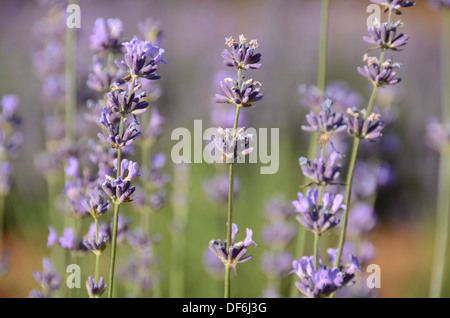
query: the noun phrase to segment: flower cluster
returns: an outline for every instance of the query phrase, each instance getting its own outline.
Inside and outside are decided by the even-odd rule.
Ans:
[[[259,69],[261,66],[260,61],[261,57],[261,53],[255,53],[255,51],[259,46],[257,40],[252,40],[247,43],[247,40],[244,35],[240,35],[238,41],[236,41],[231,36],[226,39],[225,44],[231,48],[231,52],[225,49],[222,54],[223,59],[226,66],[240,69]]]
[[[99,279],[98,284],[92,276],[89,276],[86,283],[86,288],[88,292],[89,298],[100,298],[104,292],[106,288],[106,286],[104,282],[104,278],[102,277]]]
[[[365,54],[363,60],[367,64],[362,68],[358,67],[358,72],[363,76],[369,79],[373,84],[378,86],[383,87],[387,85],[394,85],[400,82],[401,78],[396,77],[397,75],[395,69],[403,66],[399,63],[394,63],[391,58],[381,63],[378,58],[370,56]]]
[[[90,46],[91,50],[97,53],[103,53],[109,51],[116,51],[120,50],[121,46],[121,39],[123,31],[123,25],[122,20],[114,18],[110,18],[106,20],[102,18],[97,18],[94,25],[93,33],[90,37]]]
[[[221,138],[217,138],[214,140],[216,149],[218,150],[220,160],[221,159],[226,161],[224,162],[233,162],[237,157],[237,162],[242,162],[245,156],[249,154],[253,151],[253,147],[250,147],[250,142],[253,137],[251,134],[246,134],[245,129],[241,128],[237,129],[234,134],[232,129],[227,129],[219,128],[218,131],[222,136]]]
[[[120,174],[116,179],[110,176],[106,176],[105,179],[106,179],[101,186],[104,191],[111,199],[113,203],[118,204],[131,201],[131,195],[135,192],[135,187],[130,185],[134,178],[142,175],[143,174],[138,172],[138,163],[127,159],[123,159],[120,164],[121,165]],[[117,159],[114,164],[117,171]],[[125,171],[128,171],[126,177],[124,177]]]
[[[364,41],[370,44],[374,44],[377,46],[372,49],[380,48],[385,49],[390,49],[395,51],[399,51],[399,47],[405,46],[409,40],[409,36],[402,33],[397,35],[397,28],[402,25],[401,19],[394,23],[390,22],[391,23],[386,22],[382,24],[377,20],[375,20],[374,25],[368,27],[368,30],[370,37],[363,37]]]
[[[262,99],[263,95],[260,93],[260,89],[261,83],[252,79],[247,80],[240,85],[234,80],[230,78],[226,78],[223,82],[220,83],[222,90],[224,94],[215,94],[215,103],[229,103],[237,106],[248,107],[254,106],[251,104]]]
[[[350,107],[347,111],[346,123],[347,125],[347,131],[350,136],[352,136],[370,141],[374,141],[382,137],[382,131],[385,127],[383,121],[380,120],[380,115],[375,113],[371,113],[368,117],[365,109],[359,110],[356,108],[350,109]]]
[[[217,257],[221,260],[226,267],[231,267],[235,273],[236,271],[236,267],[238,263],[242,263],[250,260],[253,257],[250,255],[246,257],[247,250],[252,244],[256,246],[258,245],[253,241],[252,237],[253,233],[251,229],[247,228],[246,232],[246,236],[245,241],[235,242],[236,235],[239,231],[237,225],[233,223],[232,228],[231,242],[228,244],[226,240],[223,242],[219,239],[210,241],[209,246],[210,251]]]
[[[29,295],[30,298],[51,298],[58,289],[59,289],[62,278],[56,271],[52,263],[48,258],[43,258],[43,271],[41,272],[37,271],[33,271],[33,275],[34,277],[41,287],[41,290],[35,289],[32,290]]]
[[[337,151],[333,151],[327,160],[323,157],[318,158],[314,158],[313,162],[309,161],[306,157],[302,157],[298,160],[303,173],[306,177],[312,180],[312,184],[321,185],[325,185],[334,183],[339,177],[341,175],[342,169],[341,165],[338,162],[341,156]]]

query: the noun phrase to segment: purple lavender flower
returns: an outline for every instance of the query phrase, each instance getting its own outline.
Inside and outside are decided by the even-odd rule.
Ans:
[[[88,79],[86,83],[88,87],[95,91],[103,93],[108,92],[112,84],[119,85],[124,84],[124,79],[116,74],[111,74],[108,69],[104,68],[101,59],[96,61],[95,61],[91,68],[91,72],[88,75]]]
[[[244,35],[239,35],[239,42],[236,42],[232,37],[226,38],[225,44],[231,48],[231,52],[225,49],[222,54],[222,56],[224,59],[224,64],[229,67],[234,67],[240,69],[259,69],[261,66],[260,61],[261,57],[261,53],[254,53],[258,46],[257,40],[252,40],[248,43]]]
[[[378,221],[375,212],[374,208],[370,205],[362,202],[357,203],[352,205],[349,212],[349,216],[347,228],[347,234],[351,237],[358,238],[374,229]]]
[[[216,94],[214,99],[216,103],[226,103],[235,104],[236,106],[249,107],[253,106],[252,102],[253,103],[262,99],[264,95],[260,93],[260,89],[261,83],[252,79],[242,82],[240,88],[236,81],[230,78],[226,78],[223,82],[220,83],[224,95],[220,94]]]
[[[262,228],[262,239],[266,244],[270,244],[274,246],[285,246],[290,243],[295,236],[297,231],[295,225],[285,222],[278,222],[276,223],[267,225]]]
[[[399,51],[399,47],[406,45],[409,39],[409,36],[402,33],[397,34],[397,28],[402,25],[401,19],[393,24],[392,22],[388,23],[386,22],[382,24],[377,20],[376,20],[373,26],[369,26],[368,30],[370,37],[363,37],[364,41],[370,44],[377,45],[373,49],[379,48],[386,49],[390,49],[395,51]]]
[[[9,264],[11,256],[9,251],[4,251],[2,255],[0,255],[0,278],[1,278],[8,273],[9,269]]]
[[[105,232],[100,232],[98,235],[98,239],[97,239],[95,234],[92,235],[87,239],[81,242],[86,248],[87,250],[91,251],[96,255],[101,255],[107,245],[107,243],[110,239],[110,235],[103,233]]]
[[[313,183],[320,185],[331,184],[338,179],[342,171],[342,168],[338,161],[341,157],[340,153],[333,151],[330,156],[327,162],[325,162],[325,158],[315,158],[313,162],[310,162],[307,158],[303,157],[299,158],[299,163],[303,172],[304,176],[313,180]]]
[[[82,205],[83,204],[85,209],[89,212],[94,219],[95,219],[102,215],[108,211],[110,207],[110,202],[108,201],[105,202],[103,197],[101,193],[97,187],[92,191],[94,192],[90,193],[89,194],[89,200],[87,199],[82,201]]]
[[[398,0],[369,0],[372,2],[381,5],[385,7],[385,12],[390,11],[391,11],[399,15],[401,14],[400,8],[401,9],[402,8],[414,6],[416,5],[416,1]]]
[[[245,156],[249,154],[253,151],[253,147],[249,147],[250,141],[253,137],[251,134],[245,134],[244,128],[238,128],[233,137],[233,133],[232,129],[225,129],[219,128],[218,131],[222,136],[221,138],[215,138],[214,140],[216,148],[219,152],[219,158],[225,160],[228,162],[233,162],[236,157],[238,162],[242,162]]]
[[[1,196],[5,196],[10,192],[12,184],[11,179],[11,175],[13,171],[13,165],[8,161],[0,161],[0,173],[1,177],[0,182],[0,194]]]
[[[94,26],[93,33],[90,37],[90,44],[91,50],[98,53],[103,52],[108,50],[113,51],[119,50],[121,46],[120,39],[122,35],[123,29],[122,21],[119,19],[113,19],[111,18],[106,20],[102,18],[97,18]]]
[[[90,299],[91,298],[100,298],[105,290],[106,286],[104,282],[104,278],[100,277],[99,281],[97,284],[92,276],[89,276],[87,281],[86,282],[86,288]]]
[[[306,198],[300,191],[298,194],[299,201],[292,201],[292,203],[298,213],[302,214],[296,218],[306,229],[310,230],[316,234],[321,235],[337,225],[340,221],[337,217],[338,210],[343,210],[347,207],[343,203],[344,199],[342,195],[338,194],[334,196],[329,192],[325,192],[322,198],[322,202],[317,202],[318,198],[318,189],[311,189],[307,191]]]
[[[433,119],[428,123],[427,128],[426,140],[431,147],[438,151],[440,151],[444,147],[450,145],[450,123],[442,123],[435,119]]]
[[[2,112],[3,118],[10,122],[14,122],[15,118],[16,118],[17,112],[19,105],[19,99],[17,95],[9,94],[7,94],[2,96],[1,102]]]
[[[146,20],[138,22],[137,27],[139,31],[143,36],[144,39],[150,42],[159,47],[161,46],[162,42],[162,34],[161,23],[158,21],[156,21],[151,18],[147,18]]]
[[[256,246],[258,245],[252,240],[253,233],[251,229],[247,228],[247,234],[245,240],[240,242],[235,242],[236,235],[239,231],[237,225],[233,223],[232,228],[231,242],[228,248],[226,240],[223,244],[220,239],[210,241],[209,246],[210,251],[223,262],[224,265],[232,268],[235,273],[237,264],[249,261],[253,256],[245,256],[247,252],[247,248],[252,244]]]
[[[297,287],[304,296],[311,298],[320,298],[329,296],[340,288],[350,283],[354,277],[357,270],[361,271],[357,258],[352,255],[352,262],[348,267],[336,268],[331,268],[323,265],[322,260],[319,260],[320,267],[318,269],[314,269],[314,256],[309,257],[305,256],[298,261],[294,260],[292,264],[293,269],[290,273],[295,273],[301,280],[295,284]]]
[[[122,43],[126,49],[125,60],[120,62],[116,60],[115,62],[118,67],[123,70],[129,72],[130,77],[142,77],[151,80],[157,80],[161,77],[155,74],[158,68],[158,63],[166,63],[166,60],[161,56],[164,54],[165,50],[156,46],[154,46],[148,41],[143,41],[135,36],[131,41]]]
[[[203,188],[207,199],[213,202],[220,202],[224,203],[228,201],[229,183],[229,179],[228,174],[222,174],[206,180],[203,183]],[[233,196],[235,199],[239,192],[240,185],[238,177],[234,177],[234,186],[233,190],[234,192]]]
[[[216,257],[216,255],[212,253],[211,252],[209,248],[204,252],[203,257],[203,262],[205,266],[204,266],[207,272],[213,277],[217,279],[223,279],[224,265],[220,258]]]
[[[347,115],[348,115],[345,119],[347,126],[347,131],[350,136],[353,136],[370,141],[375,141],[383,136],[382,131],[384,128],[384,122],[380,120],[380,114],[372,113],[368,116],[366,116],[366,109],[360,110],[356,108],[350,109],[351,108],[347,109]]]
[[[131,114],[134,116],[145,113],[148,106],[148,102],[144,100],[146,96],[145,92],[141,92],[141,93],[137,95],[133,91],[129,97],[127,92],[117,87],[107,94],[108,102],[108,107],[113,113],[118,114],[123,113],[127,114]]]
[[[150,140],[150,142],[154,142],[159,138],[163,131],[162,127],[165,121],[165,117],[161,115],[156,107],[152,107],[150,111],[151,112],[150,121],[144,134],[146,138]]]
[[[43,271],[41,272],[37,271],[33,271],[33,275],[34,277],[41,287],[42,291],[36,290],[31,291],[29,297],[32,298],[51,298],[55,292],[59,289],[61,281],[61,277],[56,271],[52,263],[48,258],[43,258]]]
[[[272,277],[272,276],[277,277],[284,277],[289,274],[292,265],[293,257],[291,253],[286,251],[279,252],[270,252],[264,253],[261,259],[261,267],[263,271],[267,276]]]
[[[116,128],[113,123],[111,117],[111,112],[108,108],[104,108],[101,118],[98,119],[98,123],[106,127],[107,136],[106,136],[101,133],[98,133],[98,137],[103,141],[110,144],[112,148],[121,149],[127,146],[131,145],[134,141],[141,133],[137,128],[138,123],[135,121],[127,125],[122,134],[122,136],[119,135],[119,127]]]
[[[118,204],[131,201],[131,195],[135,192],[135,187],[130,185],[135,177],[141,176],[143,174],[138,172],[138,163],[124,158],[121,162],[121,172],[118,178],[113,178],[109,176],[105,176],[105,181],[103,182],[102,187],[106,194],[109,195],[113,203]],[[124,177],[124,172],[128,170],[127,177]],[[117,161],[116,159],[114,165],[117,166]]]
[[[394,85],[400,82],[402,79],[395,77],[398,75],[395,71],[396,68],[400,68],[402,65],[399,63],[394,63],[391,58],[387,60],[380,65],[380,61],[375,57],[371,57],[366,54],[363,59],[367,64],[362,68],[358,67],[358,72],[363,76],[370,80],[373,84],[378,86],[383,87],[387,85]]]
[[[77,240],[75,233],[72,229],[68,228],[65,228],[63,232],[63,236],[58,239],[58,243],[59,243],[61,247],[70,250],[74,250],[76,246]]]
[[[53,227],[49,226],[48,228],[49,230],[49,234],[47,240],[47,247],[49,248],[55,244],[57,244],[59,242],[59,238],[56,231]]]

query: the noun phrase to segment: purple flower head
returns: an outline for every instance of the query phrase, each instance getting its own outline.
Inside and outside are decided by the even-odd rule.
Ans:
[[[120,204],[124,202],[128,202],[132,201],[131,196],[135,191],[135,187],[130,185],[135,177],[141,176],[143,174],[138,172],[138,163],[124,158],[121,162],[121,169],[120,174],[118,178],[113,178],[107,175],[105,176],[105,180],[102,185],[102,187],[106,194],[110,196],[112,202]],[[115,160],[114,164],[117,170],[117,160]],[[126,177],[124,177],[126,171],[128,171]]]
[[[294,260],[292,264],[293,268],[291,272],[296,274],[301,280],[295,284],[297,287],[304,296],[311,298],[320,298],[327,297],[342,287],[350,283],[350,282],[354,277],[356,270],[361,271],[357,258],[352,256],[352,264],[349,266],[339,268],[333,267],[335,268],[328,267],[323,264],[321,258],[319,261],[319,268],[314,270],[314,256],[309,257],[305,256],[298,260]]]
[[[360,110],[356,108],[347,108],[347,116],[345,119],[347,126],[347,133],[351,136],[353,136],[370,141],[375,141],[383,136],[382,132],[385,126],[383,121],[380,120],[380,115],[375,113],[371,113],[368,117],[366,114],[366,109]]]
[[[85,209],[90,213],[93,218],[97,218],[105,213],[109,210],[110,206],[110,202],[104,200],[103,196],[97,187],[95,187],[92,193],[89,193],[89,199],[86,199],[82,201],[82,203]]]
[[[97,284],[92,276],[89,276],[86,282],[86,288],[90,299],[91,298],[100,298],[105,290],[106,288],[103,277],[100,277],[99,281]]]
[[[224,95],[216,94],[214,99],[216,103],[226,103],[235,104],[236,106],[249,107],[253,106],[252,102],[253,103],[262,99],[264,95],[260,93],[261,83],[252,79],[242,82],[240,88],[236,81],[230,78],[227,78],[222,82],[220,84]]]
[[[381,64],[378,58],[369,56],[365,53],[363,60],[367,64],[362,68],[358,67],[358,72],[363,76],[370,80],[373,84],[378,86],[383,87],[387,85],[394,85],[400,82],[402,80],[396,77],[397,73],[395,71],[396,68],[399,68],[403,65],[399,63],[393,63],[392,59],[387,60]]]
[[[293,258],[292,254],[289,252],[284,251],[280,252],[265,252],[261,259],[261,267],[263,271],[267,276],[272,277],[283,277],[289,274],[289,272],[291,269]]]
[[[312,182],[319,185],[331,184],[338,179],[342,171],[342,168],[338,161],[341,157],[340,153],[333,151],[330,155],[327,162],[323,157],[319,158],[315,158],[313,162],[310,162],[307,158],[303,157],[299,158],[299,163],[301,167],[304,176],[314,181]]]
[[[293,239],[297,233],[296,226],[292,224],[285,222],[277,222],[277,223],[264,226],[262,230],[262,239],[266,244],[274,246],[285,246],[289,244]]]
[[[238,263],[242,263],[250,260],[253,256],[246,256],[247,248],[251,245],[257,245],[252,238],[253,233],[252,230],[247,228],[246,233],[246,237],[244,241],[236,242],[236,235],[239,231],[237,225],[233,223],[232,228],[231,242],[228,248],[226,240],[223,244],[221,240],[214,240],[210,241],[209,246],[210,251],[223,262],[224,265],[232,268],[235,273],[236,271],[236,267]]]
[[[154,142],[159,138],[162,133],[163,132],[162,127],[165,121],[165,117],[161,116],[157,108],[156,107],[152,107],[150,111],[151,113],[150,121],[145,132],[145,138],[149,138],[150,142]]]
[[[49,234],[47,238],[47,247],[49,248],[54,245],[54,244],[59,243],[59,238],[55,229],[54,228],[49,226],[48,228],[49,230]]]
[[[250,147],[250,141],[254,136],[250,134],[246,134],[244,128],[238,128],[233,137],[233,129],[228,129],[219,128],[218,131],[222,136],[221,138],[214,138],[215,146],[219,153],[219,158],[226,161],[227,163],[232,162],[237,158],[237,162],[245,162],[245,157],[253,151],[253,147]]]
[[[385,7],[385,12],[390,11],[394,12],[394,13],[399,15],[402,14],[400,10],[402,8],[410,7],[416,5],[416,1],[398,0],[369,0],[372,2],[381,5]]]
[[[430,4],[434,7],[440,9],[446,9],[450,8],[450,0],[429,0]]]
[[[107,135],[103,135],[102,133],[98,133],[98,137],[103,141],[110,144],[112,148],[121,149],[132,144],[136,138],[140,136],[141,132],[137,128],[137,121],[127,124],[121,137],[119,134],[119,127],[115,127],[111,120],[111,112],[108,108],[104,108],[101,116],[98,120],[98,123],[105,126]]]
[[[433,119],[428,123],[427,127],[426,140],[429,145],[436,150],[440,152],[443,147],[448,147],[450,144],[450,123],[442,123],[435,119]]]
[[[61,247],[70,250],[74,250],[76,246],[77,240],[75,233],[72,229],[68,228],[65,228],[63,232],[63,236],[58,239],[58,241]]]
[[[121,46],[120,39],[122,35],[123,29],[122,21],[119,19],[113,19],[111,18],[106,20],[102,18],[97,18],[93,29],[93,33],[90,37],[90,44],[91,50],[98,53],[103,52],[108,50],[113,51],[119,50]]]
[[[143,36],[145,40],[150,42],[159,47],[161,46],[162,42],[162,34],[161,23],[158,21],[156,21],[151,18],[147,18],[146,20],[138,22],[137,27],[139,31]]]
[[[212,202],[220,202],[224,203],[228,201],[229,183],[229,179],[228,174],[222,174],[206,180],[203,183],[203,187],[205,194],[206,198]],[[234,177],[234,187],[233,189],[234,193],[234,197],[238,195],[240,186],[239,179],[236,177]]]
[[[51,298],[55,291],[59,289],[61,281],[61,275],[58,274],[50,260],[50,259],[43,257],[43,271],[41,272],[37,271],[33,271],[33,275],[34,277],[41,287],[42,291],[34,290],[30,293],[29,297],[32,298],[38,297],[41,298]]]
[[[103,93],[108,92],[110,89],[111,85],[119,85],[125,83],[121,76],[117,76],[117,73],[111,74],[107,68],[104,68],[101,60],[94,61],[91,71],[88,75],[88,79],[86,83],[88,87],[95,91]]]
[[[10,192],[12,184],[11,177],[11,175],[13,171],[13,166],[10,161],[0,161],[0,173],[1,177],[0,182],[0,195],[6,196],[4,195],[6,195]]]
[[[131,77],[142,77],[151,80],[157,80],[161,77],[155,74],[158,68],[158,63],[166,63],[166,60],[161,56],[164,54],[165,50],[156,46],[154,46],[148,41],[143,41],[135,36],[131,41],[122,43],[126,50],[125,57],[125,61],[115,61],[116,65],[121,69],[128,72]]]
[[[1,100],[2,112],[3,117],[8,121],[13,121],[15,118],[17,114],[17,110],[19,106],[19,99],[17,95],[8,94],[3,96]]]
[[[322,198],[322,202],[317,202],[318,198],[318,189],[311,189],[307,191],[306,198],[300,191],[298,194],[299,201],[291,201],[296,210],[300,215],[296,219],[307,229],[319,235],[321,235],[337,225],[340,221],[337,217],[337,213],[341,210],[345,210],[346,206],[342,203],[344,199],[342,195],[338,194],[333,197],[333,193],[325,192]]]
[[[257,40],[252,40],[247,43],[247,39],[242,35],[239,36],[239,40],[237,43],[231,36],[227,38],[225,43],[231,50],[231,52],[226,49],[223,51],[222,56],[224,59],[224,64],[229,67],[232,67],[245,70],[252,69],[259,69],[261,66],[260,61],[261,57],[261,53],[255,53],[255,51],[259,46]]]
[[[66,169],[65,171],[66,177],[70,177],[74,178],[78,176],[79,172],[78,171],[79,167],[79,163],[78,159],[74,157],[70,157],[68,160]]]
[[[110,239],[110,237],[108,234],[99,231],[98,238],[97,240],[96,235],[97,234],[93,233],[92,233],[90,237],[82,242],[82,243],[86,248],[87,250],[91,251],[96,255],[101,255],[107,245],[107,243]]]
[[[381,48],[385,50],[390,49],[395,51],[399,51],[399,47],[405,46],[409,40],[409,36],[402,33],[397,34],[397,28],[402,25],[401,19],[395,23],[389,22],[391,23],[386,22],[382,24],[376,19],[374,25],[368,27],[369,37],[363,37],[364,41],[370,44],[377,45],[373,49],[377,48]]]
[[[146,235],[142,229],[138,227],[128,232],[127,236],[127,240],[130,246],[135,250],[139,251],[143,251],[147,250],[152,247],[151,246],[151,242],[147,234]]]
[[[144,100],[146,96],[144,92],[137,94],[134,92],[129,96],[127,92],[119,88],[115,88],[107,94],[108,102],[108,107],[113,113],[118,114],[124,113],[125,114],[131,114],[135,116],[140,114],[145,113],[148,106],[148,102]]]

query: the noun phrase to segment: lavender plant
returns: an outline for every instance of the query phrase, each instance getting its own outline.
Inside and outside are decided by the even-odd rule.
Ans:
[[[249,257],[244,257],[247,249],[252,243],[256,245],[251,239],[252,231],[247,228],[247,239],[242,243],[235,243],[235,236],[238,231],[236,225],[232,223],[233,211],[234,175],[234,163],[242,159],[253,150],[249,146],[249,140],[252,137],[245,133],[244,128],[237,128],[241,108],[254,106],[251,104],[260,100],[264,97],[260,92],[261,83],[252,79],[245,80],[242,71],[252,69],[259,69],[261,56],[256,50],[259,46],[257,40],[252,40],[248,42],[244,35],[240,35],[238,41],[230,37],[226,39],[225,43],[232,51],[225,49],[222,54],[225,66],[237,69],[237,79],[227,78],[221,83],[223,94],[216,94],[215,99],[217,103],[233,104],[236,108],[233,129],[225,128],[227,129],[219,128],[219,132],[223,137],[215,139],[216,147],[219,152],[221,158],[229,164],[229,181],[228,202],[227,225],[227,239],[223,244],[221,240],[215,240],[210,242],[210,248],[213,253],[222,260],[225,266],[225,283],[224,298],[230,298],[230,279],[231,269],[236,270],[237,263],[249,260]]]
[[[442,69],[441,84],[441,101],[442,105],[441,114],[442,122],[432,121],[429,123],[428,130],[429,140],[434,148],[439,152],[440,156],[438,187],[437,203],[436,208],[436,230],[434,255],[430,288],[430,297],[436,298],[441,296],[444,277],[445,261],[447,253],[448,225],[449,221],[450,207],[449,193],[450,191],[450,150],[448,141],[449,131],[448,126],[450,123],[450,94],[448,88],[450,84],[450,64],[449,60],[450,50],[450,1],[444,0],[433,0],[429,2],[441,12],[442,29],[441,42],[441,65]]]
[[[34,277],[41,287],[41,290],[35,289],[32,290],[29,295],[29,298],[49,298],[53,297],[55,292],[59,289],[62,277],[56,271],[52,263],[48,258],[43,258],[43,271],[41,272],[37,271],[33,271],[33,275]]]

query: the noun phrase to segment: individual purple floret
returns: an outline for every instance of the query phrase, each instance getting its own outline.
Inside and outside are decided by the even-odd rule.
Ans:
[[[224,59],[224,64],[229,67],[233,67],[246,70],[249,69],[259,69],[261,66],[260,61],[261,57],[261,53],[254,53],[258,46],[257,40],[252,40],[248,43],[244,35],[239,35],[239,42],[236,42],[232,37],[226,38],[225,44],[231,48],[231,52],[226,49],[223,51],[222,56]]]
[[[129,73],[130,77],[134,77],[136,78],[140,77],[152,80],[157,80],[161,77],[155,74],[158,68],[158,63],[166,63],[166,60],[161,56],[164,54],[165,50],[156,46],[154,46],[148,41],[144,41],[135,36],[131,41],[122,43],[126,50],[125,57],[125,61],[115,61],[116,65],[121,69]]]
[[[310,162],[307,158],[303,157],[299,158],[299,163],[303,172],[304,176],[313,180],[313,183],[320,185],[331,184],[338,179],[342,171],[342,168],[338,161],[341,157],[340,153],[333,151],[330,156],[327,162],[325,162],[325,158],[315,158],[313,162]]]
[[[119,19],[113,19],[111,18],[106,20],[102,18],[97,18],[93,29],[93,33],[90,37],[90,44],[91,50],[98,53],[110,50],[111,51],[115,51],[119,50],[121,46],[120,39],[122,35],[123,29],[122,21]]]
[[[235,242],[236,235],[239,231],[237,225],[233,223],[232,227],[231,242],[228,248],[227,245],[227,241],[223,242],[219,239],[210,241],[209,246],[210,251],[223,262],[224,265],[232,268],[236,274],[236,267],[238,263],[242,263],[250,260],[253,256],[246,256],[247,248],[252,244],[256,246],[258,245],[252,240],[253,233],[251,229],[247,228],[247,234],[245,240],[239,242]]]
[[[293,268],[291,272],[296,274],[301,280],[295,284],[297,287],[304,296],[311,298],[323,298],[329,296],[340,288],[350,283],[354,277],[357,270],[361,271],[357,258],[352,255],[352,262],[349,266],[338,268],[331,268],[323,265],[321,258],[319,261],[320,266],[318,269],[314,269],[314,256],[309,257],[305,256],[298,260],[294,260],[292,264]]]
[[[253,106],[252,102],[253,103],[262,99],[264,95],[260,93],[261,83],[252,79],[242,82],[240,88],[238,83],[234,80],[230,78],[226,78],[223,82],[220,82],[221,87],[224,95],[216,94],[214,99],[216,103],[229,103],[237,105],[235,106],[249,107]]]
[[[391,22],[390,23],[386,22],[382,24],[377,20],[376,20],[373,26],[369,26],[368,30],[370,37],[363,36],[365,42],[376,45],[373,49],[379,48],[386,49],[390,49],[395,51],[399,51],[399,47],[406,45],[409,39],[409,36],[402,33],[397,34],[397,28],[402,25],[401,19],[395,23]]]
[[[32,298],[51,298],[55,292],[59,289],[62,277],[56,271],[53,265],[49,259],[44,257],[43,262],[43,271],[41,272],[37,271],[33,271],[33,275],[34,277],[41,287],[41,291],[35,289],[35,290],[31,291],[29,297]]]
[[[124,158],[121,162],[121,169],[119,178],[114,178],[107,175],[105,178],[106,180],[103,182],[102,187],[105,193],[110,196],[113,203],[118,204],[131,201],[130,196],[135,192],[135,187],[130,185],[135,177],[141,176],[143,174],[138,172],[138,163]],[[127,175],[128,176],[124,177],[125,171],[128,171]],[[116,167],[117,163],[117,159],[114,164]]]
[[[115,127],[112,121],[111,116],[111,112],[108,108],[104,108],[102,113],[101,118],[98,119],[98,123],[106,127],[106,136],[101,133],[98,133],[98,137],[103,141],[109,143],[113,148],[120,149],[127,146],[131,145],[134,141],[141,133],[137,128],[137,121],[127,124],[121,136],[119,134],[119,127]]]
[[[228,128],[224,129],[219,127],[218,132],[223,136],[220,138],[215,138],[214,140],[216,149],[218,150],[219,154],[218,158],[224,160],[228,163],[229,162],[234,162],[236,157],[238,162],[242,162],[245,156],[249,154],[253,151],[253,147],[249,147],[250,141],[254,136],[250,134],[246,134],[244,128],[238,128],[233,137],[233,130]]]
[[[369,56],[366,53],[363,60],[367,64],[362,68],[358,67],[358,72],[363,76],[370,80],[373,84],[382,87],[386,85],[394,85],[400,82],[402,79],[395,77],[398,75],[395,71],[396,68],[399,68],[403,65],[399,63],[393,63],[392,58],[385,61],[380,65],[378,58]]]
[[[366,109],[360,110],[356,108],[350,108],[346,110],[348,115],[345,119],[347,126],[347,133],[351,136],[353,136],[370,141],[375,141],[383,136],[382,132],[385,126],[383,121],[380,120],[380,114],[372,113],[368,116],[366,116]]]
[[[203,183],[203,188],[207,199],[213,202],[220,202],[224,203],[228,201],[229,187],[229,179],[228,174],[222,174],[206,180]],[[240,184],[238,179],[235,176],[233,184],[234,186],[233,190],[234,192],[233,196],[235,199],[239,192]]]
[[[416,5],[416,1],[398,0],[369,0],[372,2],[381,5],[385,7],[385,12],[390,11],[391,11],[399,15],[401,14],[400,8],[401,9],[402,8],[414,6]]]
[[[437,8],[445,9],[446,8],[450,8],[450,0],[429,0],[432,6],[436,7]]]
[[[340,194],[334,195],[329,192],[325,192],[322,198],[322,202],[317,202],[319,193],[318,189],[311,189],[307,191],[306,198],[300,191],[298,194],[299,201],[292,201],[292,203],[298,213],[302,214],[296,218],[304,227],[318,235],[321,235],[337,225],[341,221],[337,218],[337,214],[340,210],[344,210],[346,207],[343,203],[344,197]]]
[[[89,276],[86,282],[86,288],[90,299],[91,298],[100,298],[105,290],[106,288],[103,277],[100,277],[99,281],[97,284],[92,276]]]

